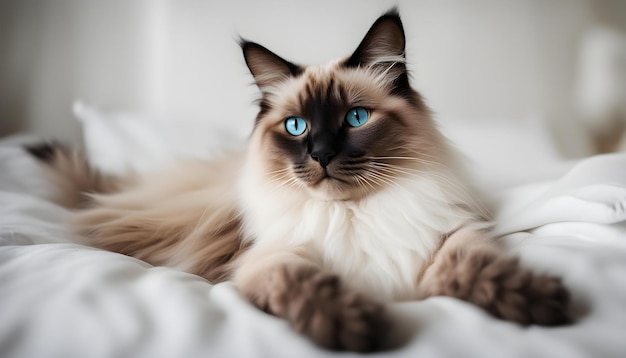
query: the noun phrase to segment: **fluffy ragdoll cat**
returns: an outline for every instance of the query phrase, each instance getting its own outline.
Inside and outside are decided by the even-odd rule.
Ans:
[[[160,173],[134,178],[108,178],[90,169],[83,156],[58,145],[30,146],[29,151],[47,163],[63,192],[63,203],[78,208],[74,224],[78,233],[89,238],[92,245],[133,256],[155,265],[166,265],[205,277],[214,283],[230,279],[249,301],[266,312],[284,318],[297,330],[325,348],[368,352],[382,348],[389,322],[384,309],[385,303],[444,295],[471,302],[497,317],[523,324],[555,325],[567,322],[568,295],[558,278],[535,274],[519,265],[517,259],[504,251],[491,239],[485,214],[464,176],[453,150],[438,131],[422,98],[410,86],[405,60],[405,38],[402,24],[396,10],[379,17],[351,56],[322,66],[300,66],[285,60],[256,43],[241,40],[244,58],[261,92],[260,110],[246,150],[211,161],[186,162]]]

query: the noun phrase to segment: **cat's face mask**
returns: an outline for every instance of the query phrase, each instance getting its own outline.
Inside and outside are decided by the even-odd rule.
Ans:
[[[438,164],[440,136],[434,127],[429,112],[418,93],[411,89],[405,62],[405,38],[402,24],[394,16],[383,16],[376,21],[352,55],[347,58],[321,66],[300,66],[287,61],[258,44],[245,41],[241,43],[246,62],[261,92],[260,109],[249,149],[249,158],[259,163],[266,180],[274,182],[287,190],[296,190],[323,199],[358,199],[392,185],[405,178],[414,178],[430,166]]]

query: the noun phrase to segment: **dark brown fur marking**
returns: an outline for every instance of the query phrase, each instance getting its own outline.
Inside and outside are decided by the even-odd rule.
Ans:
[[[57,142],[52,141],[50,142],[42,142],[35,144],[29,144],[24,146],[25,150],[37,159],[45,163],[50,163],[54,158],[57,150],[67,150],[66,147]]]
[[[332,350],[347,350],[361,352],[370,352],[380,349],[385,339],[385,333],[390,326],[382,305],[369,300],[354,292],[343,289],[338,277],[308,266],[280,266],[269,271],[269,285],[261,296],[257,291],[251,298],[260,308],[274,315],[285,318],[297,331],[307,336],[319,345]]]
[[[477,305],[496,317],[526,325],[535,324],[550,326],[566,324],[570,321],[567,313],[569,294],[558,278],[542,274],[535,274],[519,265],[519,260],[515,257],[496,250],[486,250],[482,247],[477,248],[470,246],[442,253],[440,257],[426,273],[425,280],[429,282],[421,294],[425,297],[432,296],[451,296]]]
[[[105,175],[91,167],[84,153],[80,150],[68,147],[53,141],[51,142],[44,142],[32,145],[27,145],[23,148],[34,157],[46,165],[47,174],[52,182],[58,187],[58,195],[51,199],[55,202],[63,206],[71,208],[78,208],[87,206],[90,201],[88,194],[99,193],[109,193],[115,191],[120,183],[119,179],[109,175]]]

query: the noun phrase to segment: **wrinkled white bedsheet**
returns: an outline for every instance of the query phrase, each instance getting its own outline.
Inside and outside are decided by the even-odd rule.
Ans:
[[[212,285],[198,277],[166,268],[157,268],[132,258],[75,244],[63,223],[70,213],[44,199],[50,189],[34,161],[13,145],[0,145],[0,357],[272,357],[311,357],[345,355],[321,350],[293,332],[284,322],[257,310],[241,299],[230,283]],[[515,188],[503,196],[503,206],[498,228],[503,237],[528,265],[563,276],[573,294],[576,310],[580,317],[574,325],[558,328],[522,327],[492,318],[473,306],[451,298],[437,297],[418,302],[399,303],[389,306],[396,322],[391,333],[396,347],[373,356],[410,357],[626,357],[626,154],[591,158],[577,165],[562,178]]]

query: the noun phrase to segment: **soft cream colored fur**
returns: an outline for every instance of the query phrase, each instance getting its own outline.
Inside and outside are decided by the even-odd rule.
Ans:
[[[79,233],[89,238],[90,244],[139,258],[156,265],[167,265],[203,276],[216,283],[230,277],[228,264],[237,256],[245,245],[240,239],[240,213],[236,205],[236,191],[232,183],[238,172],[241,154],[233,153],[226,159],[213,162],[187,162],[161,172],[136,179],[119,193],[107,195],[92,194],[92,207],[78,212],[73,222]]]

